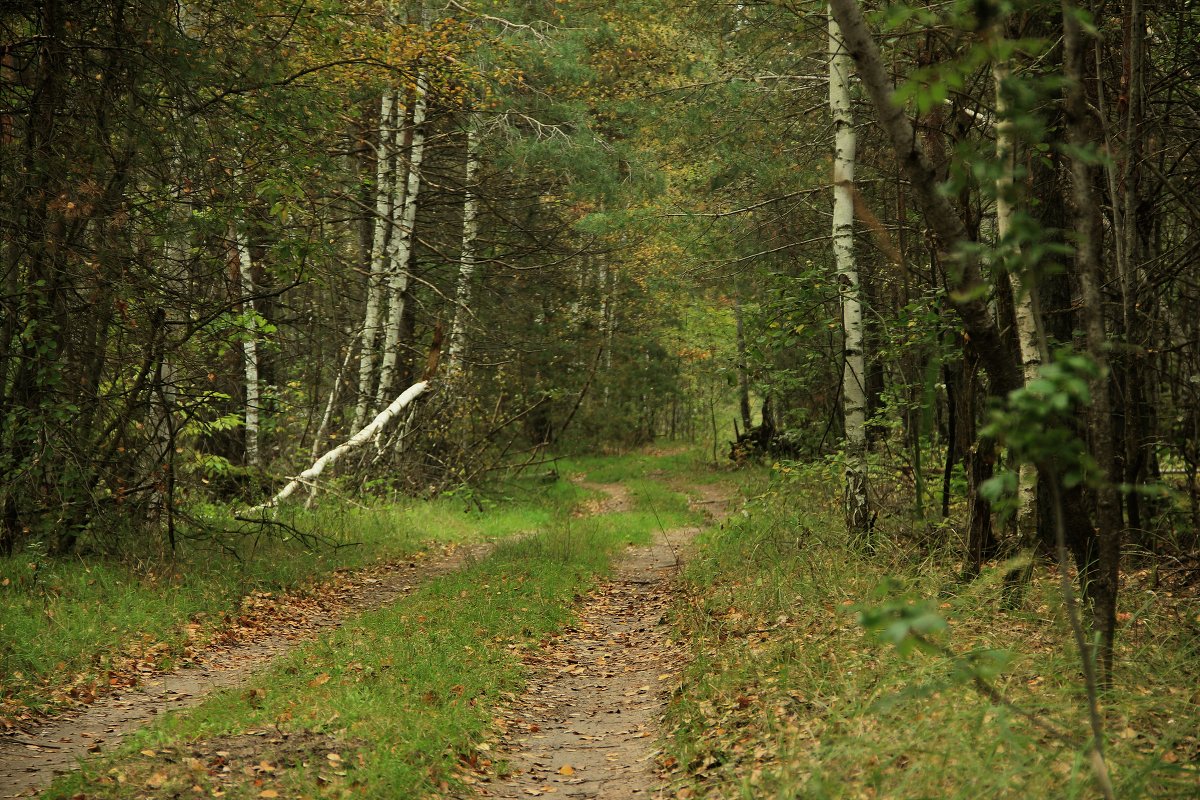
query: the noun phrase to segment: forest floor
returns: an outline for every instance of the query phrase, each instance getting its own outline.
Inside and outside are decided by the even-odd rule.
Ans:
[[[392,537],[454,535],[460,544],[337,571],[305,592],[249,592],[229,625],[189,657],[201,666],[144,676],[136,691],[121,684],[49,723],[22,721],[20,733],[0,737],[0,796],[12,796],[83,759],[42,791],[47,800],[446,798],[485,800],[535,797],[729,799],[751,797],[873,798],[1099,797],[1088,755],[1086,698],[1054,567],[1040,561],[1021,608],[1003,606],[1003,564],[966,584],[951,529],[942,546],[892,507],[874,554],[848,548],[840,522],[837,464],[713,470],[691,453],[655,452],[560,461],[556,479],[533,475],[489,499],[483,512],[420,503],[393,525]],[[1108,767],[1121,799],[1200,797],[1200,606],[1192,594],[1153,584],[1140,566],[1127,572],[1117,656],[1119,683],[1100,697]],[[165,603],[170,591],[150,586]]]
[[[300,644],[340,625],[349,616],[396,602],[421,584],[486,556],[491,544],[449,545],[432,554],[422,552],[404,560],[342,573],[313,590],[279,597],[252,597],[243,605],[244,613],[209,644],[196,652],[185,666],[146,678],[137,688],[100,697],[90,705],[37,722],[19,734],[0,737],[0,796],[11,797],[35,794],[50,783],[56,775],[74,769],[83,757],[112,750],[130,733],[145,727],[165,713],[195,707],[215,691],[241,686],[253,672]]]
[[[362,737],[326,734],[320,725],[287,726],[299,696],[344,682],[344,670],[373,674],[372,665],[331,663],[311,651],[337,647],[336,640],[371,630],[372,616],[399,616],[404,598],[423,587],[426,594],[466,598],[469,590],[440,589],[441,577],[481,571],[492,578],[461,577],[463,584],[486,589],[511,571],[493,543],[436,546],[435,550],[364,568],[339,570],[332,579],[295,593],[253,593],[242,600],[241,615],[190,654],[184,666],[157,673],[147,668],[136,687],[117,685],[76,709],[25,722],[19,731],[0,738],[0,797],[24,797],[44,792],[57,776],[85,766],[46,794],[55,797],[288,797],[307,793],[288,784],[287,772],[308,773],[313,762],[337,776],[308,775],[319,788],[339,783],[342,792],[389,797],[401,784],[389,779],[338,780],[364,762]],[[660,725],[670,689],[678,683],[687,646],[675,639],[668,621],[685,552],[700,527],[690,523],[718,517],[731,489],[715,485],[666,487],[661,469],[654,479],[599,483],[573,479],[586,498],[573,504],[565,529],[530,545],[557,570],[578,573],[555,618],[551,602],[544,627],[519,623],[518,643],[505,645],[525,678],[476,707],[484,721],[475,740],[446,748],[452,770],[431,763],[420,778],[441,795],[511,798],[542,795],[613,798],[650,796],[661,779]],[[226,733],[211,736],[210,707],[238,706],[251,715],[283,696],[292,698],[272,726],[236,721]],[[471,694],[470,707],[491,690],[465,690],[461,681],[445,690],[427,690],[422,703],[454,702]],[[615,541],[601,565],[581,568],[594,539]],[[283,689],[271,673],[297,674],[299,663],[316,676]],[[161,730],[196,715],[201,734]],[[417,664],[391,679],[405,685],[421,667]],[[504,545],[521,550],[528,534],[508,538]],[[515,583],[535,587],[535,571],[518,576]],[[693,505],[682,498],[684,489],[701,498]],[[513,642],[501,631],[495,642]],[[387,713],[377,699],[373,713]],[[476,635],[496,629],[482,624]],[[573,534],[589,544],[572,543]]]
[[[626,798],[655,796],[664,779],[660,767],[661,720],[668,700],[668,688],[678,683],[687,648],[675,639],[667,618],[677,598],[677,577],[699,527],[655,531],[650,545],[630,548],[616,564],[612,577],[600,583],[581,603],[574,623],[525,660],[533,675],[524,694],[500,714],[503,737],[493,751],[508,760],[511,772],[503,781],[479,783],[479,796],[510,800],[550,794],[574,798]],[[609,496],[597,511],[607,513],[629,511],[629,495],[621,484],[583,484]],[[710,517],[721,518],[728,500],[724,486],[693,487],[702,496],[693,506],[705,506]]]

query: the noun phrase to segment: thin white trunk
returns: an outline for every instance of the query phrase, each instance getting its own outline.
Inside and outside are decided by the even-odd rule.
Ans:
[[[352,336],[348,346],[346,354],[339,371],[335,374],[333,383],[317,430],[314,436],[311,451],[311,456],[314,460],[318,458],[339,396],[341,385],[349,369],[354,351],[356,337]],[[312,487],[305,507],[309,508],[316,495],[316,489]]]
[[[614,294],[607,261],[604,255],[598,255],[597,260],[597,281],[600,294],[599,318],[601,337],[604,343],[604,369],[606,374],[602,396],[603,404],[606,408],[609,403],[612,378],[614,325]]]
[[[342,383],[348,370],[354,351],[355,341],[352,337],[340,369],[336,375],[320,422],[314,437],[311,453],[313,459],[317,458],[330,423]]]
[[[256,467],[260,465],[259,442],[259,408],[260,400],[257,343],[257,324],[255,316],[253,266],[249,245],[244,232],[234,230],[232,238],[238,265],[241,291],[243,296],[242,308],[246,323],[246,336],[243,343],[245,390],[244,435],[245,462],[247,466]]]
[[[476,241],[478,233],[478,197],[476,183],[479,167],[479,136],[476,122],[472,116],[467,125],[467,143],[463,211],[463,231],[460,255],[460,266],[456,289],[454,319],[449,339],[447,373],[452,376],[460,370],[462,357],[466,344],[466,321],[471,312],[471,285],[476,266]]]
[[[1013,204],[1013,178],[1015,167],[1015,138],[1009,109],[1001,87],[1009,74],[1008,64],[1002,61],[996,63],[993,68],[996,96],[996,150],[1001,169],[996,185],[997,238],[1003,247],[1010,235],[1015,210]],[[1036,310],[1031,286],[1023,269],[1016,269],[1012,274],[1015,315],[1024,382],[1028,385],[1037,378],[1042,361],[1040,352]],[[1031,463],[1024,463],[1019,466],[1018,487],[1017,534],[1022,548],[1032,547],[1037,539],[1037,468]],[[1015,255],[1019,255],[1019,242],[1007,243]]]
[[[866,538],[871,530],[867,485],[865,409],[866,405],[862,310],[859,294],[859,277],[854,255],[854,230],[853,186],[856,151],[856,134],[853,124],[850,93],[850,73],[852,58],[843,43],[840,30],[831,13],[828,21],[830,62],[829,99],[835,134],[834,150],[832,239],[835,263],[841,289],[844,338],[843,411],[846,436],[846,484],[845,497],[847,529],[852,536]]]
[[[375,403],[381,406],[394,379],[400,330],[405,308],[405,298],[410,280],[409,265],[412,249],[425,141],[424,125],[426,109],[427,75],[423,71],[418,74],[413,110],[411,147],[408,160],[406,187],[398,220],[394,219],[393,235],[389,247],[389,261],[388,286],[389,304],[379,384]]]
[[[257,512],[277,505],[295,492],[300,486],[313,483],[328,466],[334,463],[345,453],[362,445],[374,438],[396,415],[429,389],[428,381],[420,381],[407,389],[373,419],[371,423],[361,429],[345,442],[329,451],[319,458],[308,468],[294,478],[266,503],[249,509],[250,512]]]
[[[376,154],[375,207],[375,219],[371,258],[359,364],[358,399],[352,427],[358,428],[366,419],[373,394],[375,371],[375,349],[379,335],[380,321],[385,300],[388,249],[387,243],[392,214],[394,172],[391,163],[393,156],[392,143],[396,134],[396,106],[393,92],[387,90],[381,99],[379,136]]]

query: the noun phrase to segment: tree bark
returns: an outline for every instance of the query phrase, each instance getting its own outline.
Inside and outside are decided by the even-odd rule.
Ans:
[[[859,76],[875,108],[881,125],[888,136],[909,180],[913,194],[948,263],[958,268],[948,270],[949,300],[977,351],[989,378],[989,388],[992,395],[1003,396],[1022,385],[1014,358],[1005,346],[999,329],[988,309],[985,299],[988,287],[982,278],[979,257],[973,250],[960,247],[969,242],[967,230],[944,194],[940,192],[935,169],[917,140],[911,121],[894,99],[891,79],[878,47],[868,29],[856,0],[831,0],[830,7],[848,49],[856,62]]]
[[[371,265],[367,285],[367,295],[361,341],[357,403],[352,427],[359,428],[368,414],[374,389],[376,346],[380,331],[380,321],[385,300],[388,249],[387,245],[393,212],[394,193],[393,146],[397,129],[396,91],[385,91],[381,99],[379,134],[376,152],[375,185],[375,218],[371,254]]]
[[[739,408],[743,429],[748,433],[752,426],[752,418],[749,391],[749,385],[743,313],[740,297],[735,291],[733,299],[733,307],[736,329],[736,352],[737,360],[736,364],[738,387]]]
[[[846,436],[845,493],[845,515],[847,530],[851,537],[862,542],[869,541],[871,522],[868,495],[866,417],[866,378],[863,319],[860,296],[860,281],[854,253],[854,173],[856,153],[856,135],[853,124],[850,93],[850,55],[843,43],[837,22],[831,13],[828,20],[829,44],[829,100],[834,128],[832,243],[842,304],[844,348],[842,390],[844,423]]]
[[[257,323],[255,317],[253,265],[249,245],[244,232],[236,230],[230,231],[238,269],[240,288],[243,296],[242,307],[246,322],[245,338],[243,342],[245,396],[244,419],[244,454],[245,466],[260,467],[259,436],[259,410],[260,402],[257,336]]]
[[[1089,353],[1100,373],[1093,382],[1090,426],[1093,454],[1100,467],[1102,484],[1097,490],[1097,570],[1089,592],[1092,602],[1093,627],[1100,637],[1098,660],[1101,684],[1110,684],[1112,676],[1113,643],[1115,637],[1122,521],[1118,488],[1112,478],[1116,461],[1110,393],[1110,371],[1101,292],[1102,229],[1100,211],[1094,195],[1095,167],[1077,155],[1071,163],[1076,243],[1075,261],[1079,277],[1083,319]],[[1078,152],[1090,149],[1095,145],[1094,128],[1083,85],[1085,42],[1075,7],[1063,1],[1064,42],[1064,67],[1068,83],[1065,92],[1065,106],[1069,141]]]
[[[467,126],[467,148],[464,181],[463,222],[462,244],[460,251],[460,264],[455,297],[455,315],[449,339],[447,355],[447,375],[453,377],[461,368],[462,357],[466,346],[466,322],[471,310],[472,281],[476,267],[476,242],[478,235],[478,190],[476,183],[480,165],[479,154],[480,143],[477,123],[472,114]]]
[[[427,381],[420,381],[410,387],[375,417],[373,421],[358,431],[347,441],[327,452],[287,484],[266,503],[247,510],[251,513],[259,512],[277,505],[291,495],[303,485],[309,484],[319,477],[328,466],[334,463],[345,453],[362,445],[376,437],[395,416],[428,390],[430,385]]]
[[[412,121],[412,140],[409,152],[404,196],[400,217],[395,222],[389,248],[388,299],[389,303],[378,389],[376,395],[376,406],[381,405],[390,390],[395,377],[399,343],[410,279],[410,267],[425,141],[424,125],[426,110],[427,77],[423,72],[418,75]]]
[[[1001,60],[993,66],[996,102],[996,154],[1002,170],[996,182],[996,238],[1001,251],[1006,249],[1014,256],[1013,263],[1019,263],[1020,243],[1013,240],[1012,227],[1015,210],[1014,183],[1016,140],[1003,83],[1010,77],[1009,64]],[[1042,362],[1034,288],[1029,275],[1021,268],[1012,271],[1011,290],[1017,340],[1024,382],[1027,386],[1037,378]],[[1030,555],[1037,542],[1038,520],[1038,474],[1036,465],[1028,461],[1018,467],[1018,505],[1015,522],[1017,547],[1023,552]],[[1009,576],[1007,582],[1009,601],[1016,603],[1031,575],[1031,570],[1026,568]]]

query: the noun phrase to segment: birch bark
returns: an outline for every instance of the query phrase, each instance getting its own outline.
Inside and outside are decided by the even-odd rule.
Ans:
[[[423,70],[418,75],[413,108],[411,147],[409,153],[403,201],[398,209],[393,203],[394,220],[392,236],[388,246],[388,311],[378,389],[376,395],[376,406],[381,406],[394,381],[399,337],[410,279],[409,264],[411,258],[425,141],[424,123],[426,111],[427,76]]]
[[[829,42],[829,100],[835,133],[833,171],[833,206],[832,239],[836,269],[841,290],[844,339],[843,411],[846,436],[845,507],[847,531],[855,538],[866,540],[870,533],[870,518],[867,486],[865,409],[866,405],[862,310],[859,293],[859,278],[854,255],[853,210],[853,188],[856,147],[850,97],[850,54],[844,45],[840,29],[831,12],[828,20]]]
[[[334,463],[347,452],[361,446],[378,435],[382,430],[396,415],[429,389],[429,382],[421,381],[410,387],[374,418],[372,422],[361,429],[348,440],[324,454],[309,467],[294,478],[266,503],[247,510],[252,513],[261,511],[275,506],[290,496],[303,485],[309,484],[319,477],[327,467]]]
[[[379,335],[381,313],[384,305],[387,270],[387,244],[392,215],[394,173],[392,168],[393,144],[398,126],[396,122],[397,112],[394,91],[385,91],[381,99],[379,135],[376,153],[375,188],[375,218],[371,257],[371,266],[367,286],[367,297],[361,339],[357,403],[353,423],[354,428],[361,427],[368,413],[374,387],[376,346]]]
[[[470,313],[472,281],[476,266],[476,242],[478,235],[478,192],[476,184],[480,164],[479,155],[480,142],[477,124],[473,117],[468,121],[463,210],[463,231],[460,255],[460,266],[455,295],[455,314],[448,347],[447,373],[452,377],[460,371],[462,358],[466,343],[466,320]]]
[[[1016,144],[1010,110],[1002,87],[1010,73],[1007,61],[998,61],[993,68],[996,99],[996,152],[1001,171],[996,183],[997,238],[1002,247],[1006,245],[1018,256],[1021,248],[1017,242],[1010,242],[1014,211],[1013,199]],[[1024,384],[1028,385],[1037,378],[1042,362],[1033,287],[1025,270],[1017,269],[1012,272],[1013,301]],[[1038,475],[1036,465],[1023,462],[1018,470],[1018,507],[1016,521],[1018,542],[1023,550],[1031,549],[1037,541],[1037,485]],[[1025,582],[1030,571],[1026,568],[1021,584]]]
[[[945,251],[944,261],[953,265],[949,280],[949,299],[978,352],[988,374],[990,394],[1002,397],[1022,385],[1021,376],[1003,341],[1000,331],[984,300],[987,286],[981,275],[979,255],[970,249],[958,250],[959,246],[968,242],[967,231],[945,195],[940,192],[935,168],[918,142],[912,123],[895,100],[891,75],[868,29],[856,0],[829,0],[846,47],[855,60],[859,76],[877,111],[879,122],[890,139],[897,156],[907,175],[915,198],[941,249]]]
[[[238,268],[242,297],[243,315],[246,319],[246,328],[243,346],[245,390],[244,430],[245,464],[257,468],[260,464],[259,439],[259,408],[260,402],[257,339],[257,324],[255,318],[253,264],[248,241],[244,231],[232,230],[231,237]]]

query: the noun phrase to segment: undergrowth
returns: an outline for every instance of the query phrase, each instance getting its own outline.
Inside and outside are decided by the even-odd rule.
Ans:
[[[849,550],[840,520],[837,476],[823,466],[781,476],[740,516],[705,535],[701,552],[686,570],[687,594],[677,610],[682,639],[690,642],[694,660],[668,711],[668,766],[674,766],[677,797],[859,798],[1098,797],[1086,757],[1087,727],[1082,678],[1053,576],[1042,565],[1022,611],[1002,610],[998,571],[965,586],[958,581],[959,565],[947,552],[919,556],[899,546],[883,524],[880,548],[869,558]],[[1116,685],[1103,699],[1107,751],[1119,797],[1195,797],[1200,789],[1198,726],[1200,657],[1196,606],[1143,589],[1124,593]],[[1002,692],[1013,708],[990,702],[972,684],[976,676]],[[868,637],[861,621],[877,622],[877,635]],[[1045,723],[1059,729],[1069,741],[1046,732]]]

